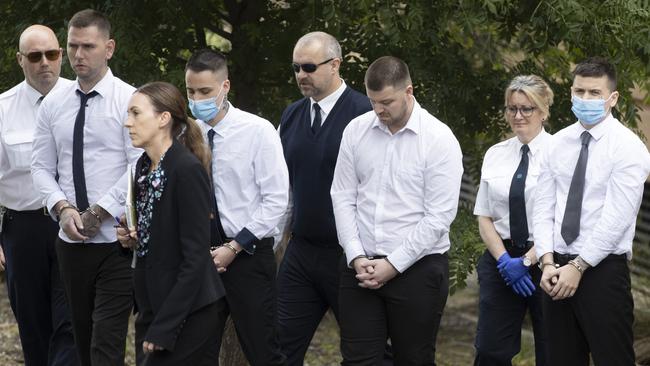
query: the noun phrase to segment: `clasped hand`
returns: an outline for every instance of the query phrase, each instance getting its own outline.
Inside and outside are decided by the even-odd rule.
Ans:
[[[529,272],[529,268],[523,264],[523,258],[519,257],[511,258],[509,254],[506,252],[501,255],[497,261],[497,268],[507,285],[512,287],[513,291],[518,295],[525,297],[531,296],[535,292],[535,287],[532,281],[532,278]]]
[[[540,284],[543,290],[554,300],[562,300],[573,296],[577,290],[582,274],[572,265],[568,264],[558,268],[548,265],[544,267]]]
[[[137,245],[137,230],[129,230],[127,226],[126,221],[125,215],[121,215],[118,226],[116,226],[116,230],[117,238],[123,248],[131,249],[135,249]]]
[[[80,213],[77,209],[69,206],[64,209],[60,212],[59,225],[66,235],[73,240],[84,241],[89,239],[96,235],[99,231],[102,223],[101,216],[106,216],[107,214],[99,205],[93,205],[92,207]]]
[[[369,259],[364,257],[360,257],[354,260],[353,265],[356,272],[356,277],[359,281],[359,286],[364,288],[373,289],[379,289],[387,282],[396,276],[398,272],[389,261],[384,258],[380,259]]]
[[[210,252],[214,263],[217,268],[218,273],[222,273],[226,271],[228,266],[232,263],[237,255],[230,247],[222,245],[210,250]],[[241,245],[234,240],[229,243],[232,247],[241,249]]]

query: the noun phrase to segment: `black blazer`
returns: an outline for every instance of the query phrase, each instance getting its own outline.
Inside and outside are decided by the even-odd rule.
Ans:
[[[210,229],[211,195],[210,182],[206,171],[197,158],[179,142],[175,140],[167,151],[161,164],[167,179],[160,200],[154,202],[144,280],[139,282],[136,278],[135,297],[139,311],[151,311],[154,318],[148,329],[144,339],[173,352],[177,337],[185,320],[192,312],[216,301],[225,295],[225,291],[210,254]],[[140,171],[146,152],[137,161],[135,180],[139,178]]]

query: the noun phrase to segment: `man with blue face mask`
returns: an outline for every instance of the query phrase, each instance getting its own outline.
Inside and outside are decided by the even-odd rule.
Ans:
[[[212,50],[201,50],[194,53],[187,62],[185,78],[190,110],[201,127],[212,155],[211,166],[211,178],[214,191],[214,216],[212,222],[212,257],[226,289],[227,305],[224,310],[223,317],[231,316],[244,353],[252,366],[285,365],[285,358],[280,349],[277,332],[276,299],[276,265],[273,250],[274,236],[279,234],[278,225],[287,208],[289,186],[287,169],[279,137],[271,122],[236,108],[226,99],[230,87],[226,57],[222,54]],[[222,330],[214,352],[219,352]]]
[[[578,121],[554,135],[539,177],[534,213],[535,248],[543,272],[540,285],[545,292],[543,307],[545,319],[548,323],[549,365],[588,366],[590,357],[596,365],[635,365],[632,328],[634,307],[627,261],[631,259],[636,218],[641,202],[644,185],[650,171],[650,154],[640,139],[611,114],[620,94],[616,91],[616,74],[614,66],[603,58],[595,57],[579,63],[573,72],[574,78],[571,88],[573,111]]]

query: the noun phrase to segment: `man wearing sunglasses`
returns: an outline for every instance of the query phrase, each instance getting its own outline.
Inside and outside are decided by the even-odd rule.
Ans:
[[[16,57],[25,77],[24,81],[0,95],[0,204],[5,208],[2,219],[1,247],[6,255],[6,278],[10,304],[17,321],[26,365],[78,365],[78,360],[73,338],[69,309],[59,274],[55,245],[58,226],[50,217],[43,205],[39,192],[34,188],[30,171],[31,148],[36,122],[37,112],[45,95],[73,83],[60,77],[62,52],[55,34],[51,29],[41,25],[31,25],[21,34]]]
[[[113,224],[123,211],[127,182],[127,164],[132,163],[140,156],[142,150],[133,147],[128,132],[123,126],[127,113],[127,106],[135,88],[114,76],[107,64],[115,49],[115,41],[110,37],[111,25],[106,15],[88,8],[77,13],[68,22],[67,55],[71,66],[77,77],[76,82],[52,93],[44,100],[38,113],[31,166],[34,183],[39,190],[50,213],[58,218],[60,229],[56,245],[62,279],[71,310],[74,336],[82,365],[123,365],[128,321],[132,306],[132,271],[129,258],[122,255]]]
[[[279,129],[290,177],[292,202],[287,215],[285,231],[291,237],[278,273],[278,316],[281,346],[288,358],[288,365],[302,365],[306,351],[316,329],[326,311],[331,308],[338,320],[338,269],[341,252],[337,235],[329,192],[342,133],[350,120],[372,109],[366,96],[348,87],[339,74],[342,59],[341,48],[337,40],[330,35],[322,32],[312,32],[300,38],[294,48],[292,68],[299,89],[305,97],[287,107],[282,116]]]

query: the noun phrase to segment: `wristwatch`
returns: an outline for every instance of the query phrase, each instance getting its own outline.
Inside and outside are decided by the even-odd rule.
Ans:
[[[523,265],[528,268],[532,265],[532,261],[531,260],[528,256],[524,255],[523,254],[522,259]]]

